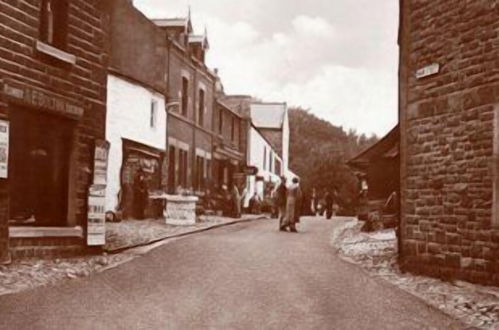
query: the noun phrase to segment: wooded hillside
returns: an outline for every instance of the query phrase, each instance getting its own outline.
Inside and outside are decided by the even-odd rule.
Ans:
[[[308,196],[314,187],[319,192],[325,189],[336,187],[339,193],[339,200],[345,210],[351,212],[358,192],[358,183],[356,178],[345,163],[360,152],[367,148],[379,139],[375,136],[367,137],[363,134],[359,135],[354,131],[345,132],[342,127],[336,127],[327,121],[320,119],[306,110],[300,109],[290,109],[290,169],[300,176],[303,190]]]

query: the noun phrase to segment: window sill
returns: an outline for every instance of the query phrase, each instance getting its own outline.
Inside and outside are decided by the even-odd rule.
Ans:
[[[78,226],[74,227],[46,227],[24,226],[10,226],[9,229],[9,238],[29,238],[52,237],[74,237],[83,238],[83,231],[82,227]]]
[[[36,42],[36,50],[44,54],[55,58],[66,63],[73,65],[76,63],[76,56],[72,54],[68,53],[50,45],[45,43],[38,40]]]

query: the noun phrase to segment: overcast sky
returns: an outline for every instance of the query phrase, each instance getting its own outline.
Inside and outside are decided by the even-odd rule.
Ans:
[[[249,94],[266,101],[286,101],[289,106],[300,106],[346,130],[352,128],[362,133],[384,135],[397,123],[397,79],[398,57],[397,39],[398,19],[398,0],[249,0],[245,1],[227,0],[135,0],[134,4],[150,18],[185,17],[190,4],[195,32],[201,34],[207,26],[210,45],[207,61],[209,67],[218,69],[226,91],[230,94]]]

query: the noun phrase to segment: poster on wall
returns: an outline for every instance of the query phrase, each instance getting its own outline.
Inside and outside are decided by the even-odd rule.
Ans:
[[[94,168],[94,176],[93,183],[96,185],[107,185],[107,168],[109,148],[110,145],[109,142],[102,140],[96,140],[95,145]]]
[[[0,120],[0,178],[8,178],[8,165],[9,145],[9,122],[4,120]]]
[[[87,233],[87,246],[101,246],[106,244],[105,236],[106,231],[105,222],[105,193],[106,187],[103,185],[92,185],[89,190],[88,201],[88,210]]]

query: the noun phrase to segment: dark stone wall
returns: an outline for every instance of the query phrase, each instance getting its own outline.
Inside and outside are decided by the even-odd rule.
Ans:
[[[492,0],[463,1],[457,0],[440,0],[428,1],[402,0],[401,4],[400,57],[401,184],[401,207],[400,250],[402,267],[407,270],[447,278],[459,278],[477,282],[499,284],[499,235],[494,207],[494,190],[499,188],[494,182],[497,178],[497,128],[499,96],[499,32],[499,4]],[[434,63],[439,63],[440,71],[436,74],[417,79],[416,71]]]
[[[166,92],[168,53],[167,51],[166,32],[157,27],[154,23],[149,20],[127,0],[114,0],[109,2],[110,10],[110,68],[114,71],[152,87],[161,93]]]

